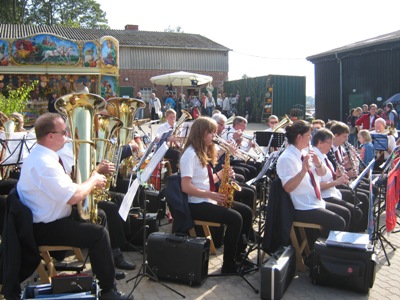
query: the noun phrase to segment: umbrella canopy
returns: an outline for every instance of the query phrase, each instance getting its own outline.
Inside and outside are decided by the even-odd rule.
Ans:
[[[383,104],[385,105],[390,102],[393,104],[395,104],[400,103],[400,93],[396,94],[392,96],[385,101],[384,102]]]
[[[182,91],[182,86],[196,86],[201,85],[212,82],[213,78],[210,76],[193,73],[181,71],[177,72],[161,75],[155,76],[150,78],[150,81],[154,84],[159,85],[163,85],[180,86]]]

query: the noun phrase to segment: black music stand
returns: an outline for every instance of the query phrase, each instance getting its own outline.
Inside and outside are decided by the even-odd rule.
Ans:
[[[172,291],[184,298],[185,296],[167,285],[159,280],[153,270],[149,267],[147,259],[147,229],[148,227],[146,223],[147,215],[147,199],[142,199],[143,201],[143,256],[141,268],[139,270],[138,274],[131,278],[126,281],[127,283],[135,279],[133,287],[131,291],[128,296],[130,296],[134,291],[144,277],[147,277],[162,285]],[[160,162],[163,156],[161,151],[159,156],[157,152],[156,153],[146,167],[146,171],[151,174],[154,170],[156,165]],[[139,189],[144,185],[147,180],[146,178],[141,179],[141,173],[137,171],[137,179],[140,185]],[[138,164],[134,169],[139,171],[141,163],[143,163],[144,159],[142,160]],[[139,195],[143,195],[144,198],[145,194],[143,190]],[[147,157],[149,153],[142,155]],[[160,147],[160,148],[164,146],[165,142]]]
[[[379,151],[387,151],[388,149],[388,136],[384,134],[371,134],[372,142],[374,146],[374,150]]]
[[[257,143],[259,146],[272,147],[277,147],[277,148],[281,147],[285,140],[285,133],[276,132],[268,131],[257,131],[253,134],[255,134],[255,139]]]

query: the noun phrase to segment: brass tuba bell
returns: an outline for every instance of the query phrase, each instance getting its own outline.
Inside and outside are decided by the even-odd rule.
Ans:
[[[285,115],[279,123],[275,125],[274,130],[273,128],[273,132],[276,132],[278,129],[283,128],[283,129],[287,127],[287,126],[292,124],[293,123],[287,115],[285,113]]]
[[[73,146],[74,167],[72,175],[72,179],[78,184],[84,182],[89,179],[96,165],[96,160],[95,149],[93,140],[94,136],[94,114],[105,109],[106,101],[101,97],[95,94],[85,93],[73,93],[62,96],[55,101],[55,107],[58,112],[66,116],[68,124],[70,129]],[[91,193],[82,201],[78,203],[78,211],[82,219],[87,220],[93,223],[97,223],[97,205],[95,201],[93,193]]]

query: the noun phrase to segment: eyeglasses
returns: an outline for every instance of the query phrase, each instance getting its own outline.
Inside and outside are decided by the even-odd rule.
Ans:
[[[50,132],[46,134],[52,133],[55,134],[58,133],[56,134],[61,134],[65,136],[67,134],[67,130],[62,130],[64,131],[56,132]]]
[[[218,122],[218,125],[223,126],[225,126],[225,123]]]
[[[277,121],[271,121],[268,123],[273,124],[277,124],[279,122]]]

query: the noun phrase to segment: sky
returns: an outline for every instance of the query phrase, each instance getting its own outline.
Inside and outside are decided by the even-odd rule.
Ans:
[[[312,0],[258,0],[236,1],[201,0],[196,2],[177,0],[143,0],[139,1],[125,0],[97,0],[102,10],[106,12],[109,26],[113,29],[124,29],[126,24],[139,25],[139,30],[164,32],[164,29],[181,27],[184,33],[200,34],[232,50],[229,54],[229,80],[241,79],[244,74],[250,77],[270,75],[283,75],[306,76],[306,95],[314,97],[314,65],[307,61],[307,57],[370,38],[400,30],[400,18],[398,14],[399,1],[391,0],[374,1],[368,0],[338,0],[334,1]]]

